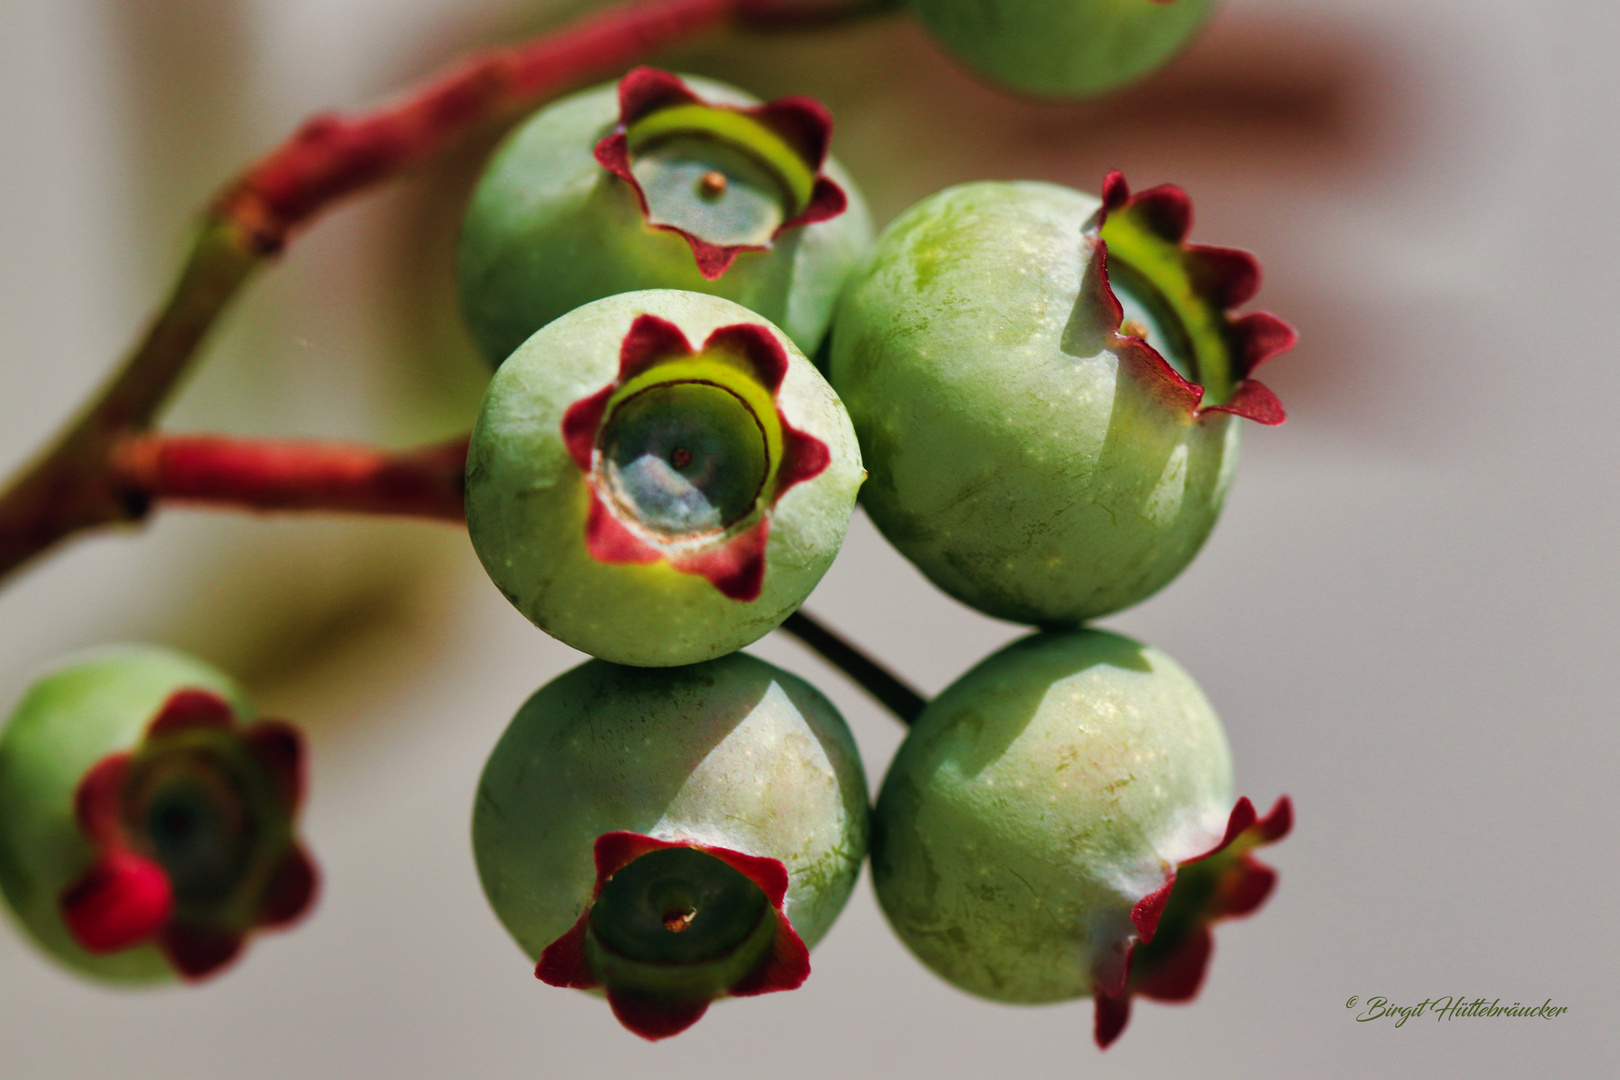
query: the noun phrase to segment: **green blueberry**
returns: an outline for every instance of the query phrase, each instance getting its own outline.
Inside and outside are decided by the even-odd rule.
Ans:
[[[901,552],[947,593],[994,617],[1045,626],[1067,626],[1127,607],[1165,586],[1192,559],[1213,527],[1238,461],[1239,431],[1234,414],[1276,424],[1284,417],[1271,392],[1247,375],[1255,365],[1292,343],[1292,330],[1268,314],[1228,315],[1258,287],[1258,267],[1245,252],[1183,243],[1191,209],[1180,189],[1160,187],[1132,198],[1118,174],[1110,174],[1103,199],[1044,182],[974,183],[945,190],[912,207],[891,225],[849,285],[835,321],[829,372],[855,426],[871,476],[861,499],[874,523]]]
[[[118,647],[71,660],[32,685],[0,736],[0,888],[21,926],[43,950],[72,969],[107,981],[132,983],[209,977],[232,961],[255,929],[285,926],[306,912],[315,891],[315,869],[293,834],[293,819],[303,792],[302,743],[296,730],[279,721],[251,721],[252,710],[232,680],[197,660],[157,647]]]
[[[872,862],[876,893],[892,927],[916,956],[941,977],[969,992],[998,1001],[1035,1004],[1086,996],[1098,998],[1098,1042],[1106,1045],[1123,1030],[1131,993],[1179,1001],[1194,996],[1208,958],[1210,922],[1251,912],[1263,901],[1276,876],[1247,852],[1286,833],[1291,812],[1285,799],[1265,821],[1257,821],[1248,799],[1232,802],[1232,760],[1222,726],[1196,683],[1164,653],[1116,634],[1081,630],[1033,634],[979,663],[930,703],[905,740],[884,779],[873,821]],[[1138,944],[1152,946],[1134,972],[1131,963]]]
[[[911,7],[933,35],[976,72],[1017,91],[1049,97],[1092,97],[1128,84],[1165,64],[1186,46],[1214,8],[1214,0],[1067,0],[1063,4],[1044,0],[911,0]]]
[[[1120,962],[1133,928],[1130,909],[1164,883],[1165,867],[1202,851],[1219,838],[1233,804],[1231,758],[1224,732],[1211,706],[1192,679],[1164,653],[1112,633],[1083,630],[1028,636],[981,662],[934,699],[916,722],[884,779],[874,820],[873,869],[879,900],[898,935],[931,969],[959,987],[997,1001],[1037,1003],[1090,995],[1097,969]]]
[[[755,641],[796,610],[833,561],[841,545],[864,472],[857,443],[844,408],[818,371],[781,332],[731,301],[701,294],[660,290],[618,295],[586,305],[538,331],[498,370],[488,389],[468,454],[466,505],[471,541],[495,584],[532,622],[573,647],[616,663],[667,667],[713,659]]]
[[[585,303],[618,293],[658,287],[709,293],[734,300],[779,325],[807,353],[813,353],[826,332],[838,290],[871,241],[871,222],[862,198],[842,168],[824,156],[831,126],[824,109],[810,99],[790,98],[763,106],[733,86],[641,68],[620,81],[575,94],[543,109],[512,135],[496,155],[471,200],[461,238],[459,276],[463,308],[473,335],[491,363],[499,364],[538,328]]]
[[[809,971],[804,951],[823,937],[849,897],[866,851],[868,816],[865,780],[858,754],[843,719],[823,696],[799,678],[740,652],[708,663],[676,668],[631,668],[593,659],[554,680],[528,699],[496,746],[481,778],[473,819],[474,850],[483,887],[498,917],[548,983],[604,990],[624,1024],[650,1039],[672,1034],[693,1022],[714,997],[793,988]]]

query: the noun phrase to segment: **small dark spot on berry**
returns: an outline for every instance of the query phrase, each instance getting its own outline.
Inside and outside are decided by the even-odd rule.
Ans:
[[[692,454],[690,450],[684,447],[676,447],[672,452],[670,456],[671,463],[677,468],[683,468],[690,464],[692,458]]]

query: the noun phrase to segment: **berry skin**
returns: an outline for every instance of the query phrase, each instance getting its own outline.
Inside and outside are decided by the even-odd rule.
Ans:
[[[1230,753],[1219,721],[1195,683],[1166,655],[1116,634],[1086,630],[1028,636],[984,660],[935,699],[915,724],[884,779],[873,821],[872,864],[878,899],[899,937],[937,974],[964,990],[998,1001],[1037,1004],[1091,995],[1097,999],[1097,1040],[1104,1047],[1123,1031],[1132,994],[1182,1001],[1195,995],[1210,953],[1209,923],[1255,911],[1272,888],[1276,875],[1247,852],[1286,833],[1292,816],[1286,798],[1261,822],[1246,798],[1233,805]]]
[[[666,1038],[698,1020],[713,998],[793,989],[808,975],[807,950],[825,934],[849,897],[866,851],[868,804],[861,762],[847,727],[832,705],[806,682],[741,653],[686,668],[645,669],[589,661],[547,684],[525,703],[493,751],[482,776],[473,819],[474,852],[485,893],[501,921],[551,985],[603,989],[624,1026],[647,1038]]]
[[[495,373],[472,437],[468,461],[466,503],[471,541],[495,584],[535,624],[575,648],[617,663],[667,667],[706,660],[734,651],[770,631],[799,606],[831,564],[842,542],[864,472],[850,420],[825,380],[781,332],[730,301],[700,294],[661,290],[619,295],[584,306],[540,330]]]
[[[23,927],[46,952],[73,969],[104,980],[129,983],[208,978],[235,960],[251,932],[290,925],[308,910],[316,889],[316,871],[292,830],[303,787],[302,744],[296,729],[280,721],[242,722],[253,715],[235,685],[218,671],[172,651],[147,647],[119,647],[72,661],[33,684],[0,736],[0,887]]]
[[[1213,8],[1213,0],[1037,0],[912,0],[911,6],[931,33],[975,72],[1015,90],[1039,96],[1077,98],[1096,96],[1130,83],[1166,63],[1190,42]]]
[[[911,208],[891,225],[846,291],[834,327],[829,378],[851,414],[871,476],[861,502],[884,535],[942,590],[992,616],[1043,626],[1070,625],[1133,605],[1169,583],[1193,557],[1213,527],[1238,459],[1237,415],[1274,425],[1284,418],[1274,395],[1248,375],[1260,362],[1293,344],[1293,331],[1268,313],[1228,314],[1258,288],[1259,267],[1242,251],[1184,243],[1192,211],[1181,189],[1165,186],[1134,196],[1116,172],[1104,184],[1104,200],[1046,183],[974,183],[945,190]]]
[[[459,275],[463,309],[474,337],[491,362],[499,364],[537,329],[580,305],[612,294],[651,288],[685,289],[730,298],[777,324],[808,354],[823,338],[841,284],[871,243],[871,223],[863,201],[842,168],[826,157],[831,121],[818,102],[792,97],[765,105],[724,84],[640,68],[616,84],[590,89],[550,105],[519,129],[496,156],[472,198],[461,239]]]

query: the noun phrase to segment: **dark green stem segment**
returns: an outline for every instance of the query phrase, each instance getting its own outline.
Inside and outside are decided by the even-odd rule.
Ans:
[[[603,77],[646,59],[668,46],[730,26],[752,30],[816,28],[897,10],[898,0],[645,0],[596,11],[522,45],[478,53],[367,114],[317,116],[225,188],[205,213],[199,234],[167,301],[121,367],[67,427],[0,490],[0,582],[25,563],[80,531],[144,519],[151,501],[126,486],[115,467],[118,450],[128,437],[148,430],[181,381],[215,322],[258,266],[281,251],[292,236],[341,199],[388,180],[443,153],[468,131],[504,118],[590,79]]]
[[[840,670],[909,727],[929,704],[926,698],[852,644],[801,609],[788,617],[779,628],[795,637]]]

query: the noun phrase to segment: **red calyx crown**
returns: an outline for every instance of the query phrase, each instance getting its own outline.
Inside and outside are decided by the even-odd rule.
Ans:
[[[593,495],[585,526],[587,550],[597,561],[613,564],[652,564],[664,560],[680,572],[702,575],[731,600],[755,601],[762,591],[771,508],[792,485],[819,475],[830,463],[830,452],[824,442],[791,426],[777,407],[781,436],[781,456],[769,494],[769,504],[753,523],[736,532],[696,546],[669,547],[639,533],[618,518],[604,494],[597,473],[595,442],[613,396],[628,381],[660,363],[718,351],[740,359],[750,368],[756,381],[775,399],[788,369],[788,355],[769,329],[756,324],[735,324],[714,330],[699,350],[694,350],[679,327],[655,315],[638,315],[621,344],[620,365],[617,379],[597,393],[574,403],[565,413],[561,431],[570,456],[586,476]]]
[[[772,241],[786,230],[831,219],[847,209],[847,196],[838,184],[822,172],[831,138],[832,120],[825,107],[810,97],[788,96],[762,105],[743,107],[706,101],[670,72],[640,66],[627,74],[619,84],[620,120],[612,132],[598,143],[594,154],[599,163],[629,184],[637,196],[644,218],[651,213],[645,193],[632,171],[628,136],[629,126],[650,114],[669,107],[692,104],[734,112],[751,118],[784,140],[816,176],[808,198],[772,233]],[[715,280],[722,276],[741,251],[769,251],[770,244],[717,245],[673,224],[649,222],[651,227],[678,234],[688,242],[704,279]]]
[[[1095,1005],[1094,1038],[1100,1048],[1107,1048],[1127,1027],[1133,994],[1168,1002],[1190,1001],[1200,988],[1214,946],[1210,926],[1221,920],[1245,917],[1259,909],[1275,887],[1278,874],[1253,856],[1251,849],[1279,841],[1292,829],[1293,813],[1290,799],[1283,795],[1264,818],[1259,818],[1249,798],[1240,798],[1231,813],[1223,838],[1215,846],[1168,869],[1163,886],[1143,897],[1132,907],[1131,916],[1138,935],[1125,954],[1123,967],[1099,974],[1093,990]],[[1204,875],[1208,879],[1189,903],[1179,903],[1175,892],[1178,876]]]
[[[1122,172],[1110,171],[1103,184],[1102,206],[1087,231],[1095,240],[1083,278],[1082,301],[1090,307],[1091,325],[1099,330],[1097,345],[1114,351],[1140,381],[1155,388],[1168,403],[1196,418],[1208,412],[1227,412],[1273,427],[1285,421],[1286,413],[1274,392],[1250,376],[1262,363],[1295,346],[1298,334],[1285,321],[1263,310],[1235,316],[1229,310],[1243,305],[1257,293],[1262,275],[1257,260],[1247,251],[1185,242],[1193,221],[1191,201],[1182,188],[1166,184],[1132,195]],[[1108,281],[1107,244],[1099,235],[1106,220],[1115,215],[1129,219],[1138,229],[1178,249],[1181,268],[1192,293],[1217,313],[1230,357],[1232,390],[1221,404],[1203,405],[1204,387],[1189,382],[1141,336],[1121,332],[1124,312]]]
[[[703,844],[666,841],[627,831],[615,831],[598,836],[594,848],[597,877],[591,900],[573,927],[544,950],[536,969],[536,977],[551,986],[594,990],[602,986],[589,966],[585,944],[591,909],[608,880],[630,863],[649,852],[671,848],[690,848],[720,860],[757,885],[776,914],[775,938],[760,964],[725,992],[727,996],[741,997],[797,989],[810,973],[808,950],[783,911],[788,881],[787,869],[779,860]],[[653,1042],[679,1033],[702,1018],[710,1002],[685,1000],[654,1003],[645,998],[621,995],[609,986],[605,993],[615,1015],[626,1028]]]
[[[64,922],[77,943],[89,953],[105,954],[144,944],[156,944],[180,976],[193,982],[213,975],[237,957],[249,932],[287,927],[309,910],[317,889],[317,870],[298,840],[288,840],[254,896],[248,925],[199,919],[181,909],[167,870],[143,845],[125,810],[127,786],[137,762],[163,753],[163,742],[186,732],[215,732],[261,772],[272,792],[273,808],[240,807],[244,813],[265,812],[282,815],[286,824],[295,816],[305,790],[302,739],[296,728],[277,719],[239,725],[228,702],[208,690],[184,689],[172,693],[148,727],[142,743],[132,751],[109,754],[87,772],[76,790],[75,809],[79,829],[95,848],[96,859],[80,878],[64,890],[60,901]]]

